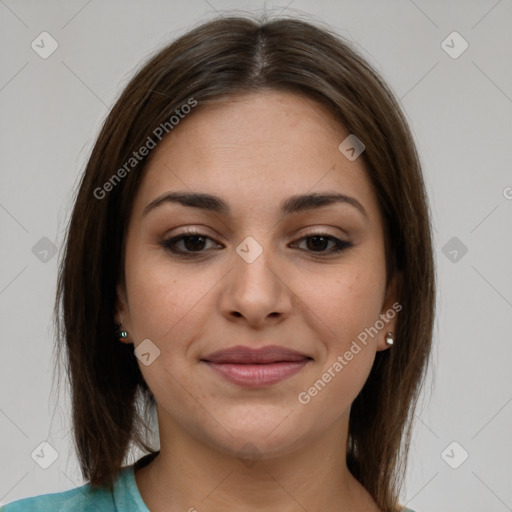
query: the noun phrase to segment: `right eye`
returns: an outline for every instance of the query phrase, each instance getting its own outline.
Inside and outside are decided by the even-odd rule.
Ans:
[[[195,231],[187,231],[174,237],[162,241],[160,245],[173,254],[185,257],[193,257],[196,255],[201,255],[205,252],[204,249],[207,240],[214,241],[210,237],[202,233]],[[182,241],[184,249],[177,248]],[[218,243],[216,247],[220,247]]]

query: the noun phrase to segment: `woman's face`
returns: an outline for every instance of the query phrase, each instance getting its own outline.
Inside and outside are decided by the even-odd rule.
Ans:
[[[132,210],[126,244],[126,288],[118,287],[118,312],[138,352],[140,369],[157,402],[161,439],[180,433],[227,453],[237,454],[248,442],[263,456],[277,456],[308,445],[332,432],[339,435],[347,424],[351,404],[368,378],[377,350],[385,350],[385,332],[395,330],[395,296],[386,290],[383,220],[362,159],[349,160],[337,147],[349,135],[322,105],[298,95],[272,91],[240,96],[224,102],[202,105],[180,123],[152,154]],[[178,192],[182,194],[209,194],[217,199],[178,201],[164,195]],[[348,200],[316,202],[306,198],[311,195],[340,194]]]

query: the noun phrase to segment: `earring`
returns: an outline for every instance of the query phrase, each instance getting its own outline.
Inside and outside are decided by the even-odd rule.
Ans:
[[[387,332],[385,339],[386,345],[391,346],[394,344],[393,333],[391,332]]]
[[[117,330],[116,335],[121,342],[124,343],[130,343],[127,341],[128,335],[127,331],[123,330],[122,329],[122,322],[117,325]]]

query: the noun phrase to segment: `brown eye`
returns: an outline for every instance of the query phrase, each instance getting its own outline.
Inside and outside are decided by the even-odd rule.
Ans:
[[[353,244],[349,242],[340,240],[337,238],[330,235],[324,234],[314,234],[302,238],[300,241],[306,241],[306,250],[311,252],[318,253],[323,253],[330,254],[340,252],[344,250],[353,246]],[[330,250],[326,250],[330,242],[335,245]]]
[[[191,257],[200,256],[204,254],[208,248],[208,241],[216,242],[205,234],[193,231],[189,231],[161,242],[161,246],[173,254],[185,257]],[[343,241],[330,235],[320,233],[307,236],[300,239],[299,242],[306,242],[306,248],[300,250],[321,255],[328,255],[340,252],[353,246],[352,242]],[[222,244],[214,243],[213,246],[217,248],[222,248]]]
[[[172,238],[162,241],[161,245],[167,250],[174,254],[182,255],[186,257],[187,256],[201,255],[204,251],[207,241],[212,241],[214,240],[204,234],[193,231],[189,231]],[[218,243],[216,247],[221,247]]]

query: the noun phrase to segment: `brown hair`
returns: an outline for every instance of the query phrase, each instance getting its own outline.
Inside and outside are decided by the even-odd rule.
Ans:
[[[400,272],[398,298],[403,308],[397,318],[394,349],[378,352],[369,378],[352,405],[347,452],[347,467],[369,492],[383,511],[394,512],[399,509],[398,497],[405,471],[413,415],[430,354],[434,316],[435,278],[428,205],[419,159],[405,118],[392,92],[373,68],[357,52],[350,43],[328,29],[298,19],[278,18],[273,20],[244,17],[224,17],[199,25],[153,56],[126,86],[104,123],[81,180],[67,234],[65,250],[60,266],[55,311],[60,354],[66,348],[66,367],[71,387],[74,439],[83,475],[92,485],[111,488],[132,442],[149,453],[156,453],[146,441],[148,412],[156,403],[141,374],[131,345],[121,344],[115,336],[114,316],[117,283],[124,283],[124,245],[130,212],[148,159],[144,158],[99,200],[97,190],[107,182],[154,133],[155,128],[167,122],[176,110],[193,98],[199,103],[224,99],[230,95],[266,89],[297,92],[325,104],[350,133],[355,133],[365,146],[363,157],[385,221],[387,279]]]

